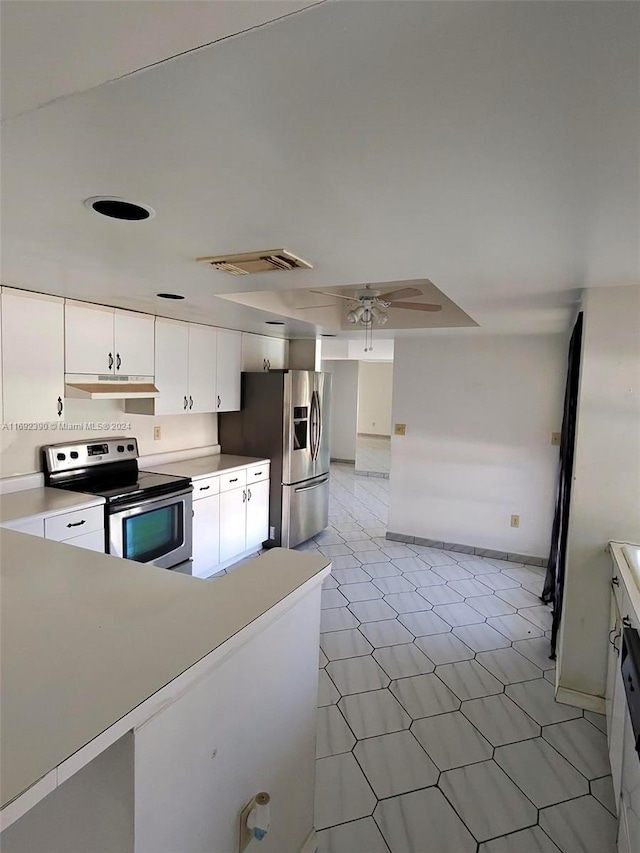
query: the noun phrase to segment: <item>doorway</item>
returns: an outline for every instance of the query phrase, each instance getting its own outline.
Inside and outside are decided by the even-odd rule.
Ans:
[[[393,372],[393,362],[359,361],[358,366],[357,415],[355,473],[360,475],[384,477],[388,479],[390,466]]]

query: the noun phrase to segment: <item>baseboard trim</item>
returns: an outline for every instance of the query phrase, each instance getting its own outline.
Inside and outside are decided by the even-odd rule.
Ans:
[[[382,439],[386,439],[390,440],[391,436],[390,434],[368,433],[357,433],[357,437],[377,438]]]
[[[339,463],[344,464],[355,465],[355,459],[333,458],[333,456],[330,460],[331,463]]]
[[[592,711],[601,714],[605,714],[606,710],[605,699],[602,697],[589,694],[563,687],[558,687],[556,691],[556,701],[585,710]]]
[[[357,476],[376,478],[389,479],[389,473],[355,469],[354,474]]]
[[[458,552],[472,556],[479,556],[526,564],[538,567],[545,568],[547,564],[547,558],[490,549],[464,544],[426,538],[392,531],[387,531],[386,539],[403,543],[421,545],[438,549]]]
[[[315,831],[316,830],[312,830],[300,849],[299,853],[317,853],[318,847],[317,837]]]

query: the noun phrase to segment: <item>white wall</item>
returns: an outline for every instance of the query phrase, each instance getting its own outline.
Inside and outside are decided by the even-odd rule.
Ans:
[[[331,459],[355,460],[356,450],[357,415],[358,385],[358,361],[322,361],[322,370],[332,374],[331,419]]]
[[[561,429],[563,391],[566,375],[567,341],[565,335],[505,336],[474,336],[402,338],[395,342],[393,422],[407,424],[406,437],[392,436],[390,487],[389,530],[438,540],[542,557],[548,556],[558,461],[558,448],[551,445],[551,433]],[[510,528],[511,514],[521,515],[520,529]]]
[[[610,593],[611,561],[605,549],[610,539],[640,543],[640,286],[590,289],[585,293],[583,342],[574,469],[558,673],[558,687],[603,697],[605,686]]]
[[[163,416],[157,417],[124,413],[124,401],[99,401],[72,399],[65,399],[65,422],[66,426],[92,424],[96,426],[92,429],[64,430],[56,423],[50,424],[48,430],[26,431],[0,430],[0,476],[6,477],[40,471],[39,447],[46,444],[95,438],[101,436],[132,435],[138,439],[140,456],[218,444],[217,414]],[[161,440],[153,440],[153,429],[156,425],[161,427]],[[126,428],[111,425],[126,424]]]
[[[357,428],[358,433],[365,433],[386,436],[391,436],[391,415],[393,380],[393,363],[383,363],[359,362],[358,389],[358,405]]]

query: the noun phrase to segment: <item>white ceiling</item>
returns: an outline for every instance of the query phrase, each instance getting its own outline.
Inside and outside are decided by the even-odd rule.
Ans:
[[[14,116],[73,93],[86,90],[191,50],[210,44],[314,5],[319,0],[267,0],[212,2],[204,0],[93,0],[3,0],[0,6],[2,67],[2,119]]]
[[[57,101],[6,121],[3,126],[2,181],[3,284],[263,332],[269,314],[216,298],[217,293],[335,286],[429,278],[486,332],[545,332],[565,330],[581,288],[638,282],[638,31],[640,4],[599,2],[539,3],[463,2],[328,2],[117,81]],[[282,246],[312,262],[314,269],[234,278],[193,262],[199,256]],[[154,220],[130,224],[102,218],[82,207],[84,197],[108,193],[146,202],[158,211]],[[79,66],[103,43],[134,63],[137,49],[106,26],[72,37],[82,51]],[[174,6],[176,29],[193,37],[202,3],[142,3],[167,26],[161,7]],[[20,77],[7,79],[2,51],[3,80],[10,102],[34,105],[44,92],[30,82],[22,99]],[[241,6],[257,16],[266,6],[288,8],[295,4],[262,0],[228,4],[210,1],[208,9]],[[30,27],[21,26],[26,58],[37,60]],[[288,319],[286,334],[313,334],[316,327]],[[185,294],[185,302],[166,304],[154,295],[167,290]],[[3,15],[3,40],[13,41],[12,19]],[[103,13],[125,4],[94,1]],[[67,85],[85,87],[95,69],[90,74]]]

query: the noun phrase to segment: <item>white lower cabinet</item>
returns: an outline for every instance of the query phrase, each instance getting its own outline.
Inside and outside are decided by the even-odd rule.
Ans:
[[[96,506],[64,513],[60,513],[42,517],[26,517],[7,522],[2,527],[27,534],[72,545],[105,554],[104,510],[102,506]]]
[[[45,534],[44,523],[44,518],[35,518],[33,519],[22,519],[5,523],[1,527],[15,531],[44,538]]]
[[[74,546],[101,553],[105,553],[105,538],[104,529],[101,529],[83,534],[66,540],[60,540],[65,544]]]
[[[622,676],[620,652],[625,628],[640,630],[640,614],[635,610],[625,584],[622,573],[614,557],[614,572],[610,622],[608,668],[605,700],[606,704],[608,745],[614,793],[619,822],[616,853],[635,853],[640,850],[640,758],[636,749],[635,737],[628,708],[628,701]]]
[[[246,552],[259,549],[268,536],[269,514],[269,463],[260,467],[262,480],[253,483],[250,478],[254,471],[253,467],[221,477],[220,511],[220,563],[225,564]],[[237,477],[240,486],[228,488]]]
[[[197,577],[207,577],[214,573],[216,568],[220,561],[220,494],[212,494],[201,498],[198,493],[198,483],[194,483],[193,515],[193,559],[192,574]],[[208,487],[202,485],[203,489]]]
[[[268,537],[269,509],[269,480],[265,480],[247,485],[246,518],[246,549],[259,548]]]
[[[222,492],[220,496],[220,563],[225,563],[246,551],[246,486]]]

